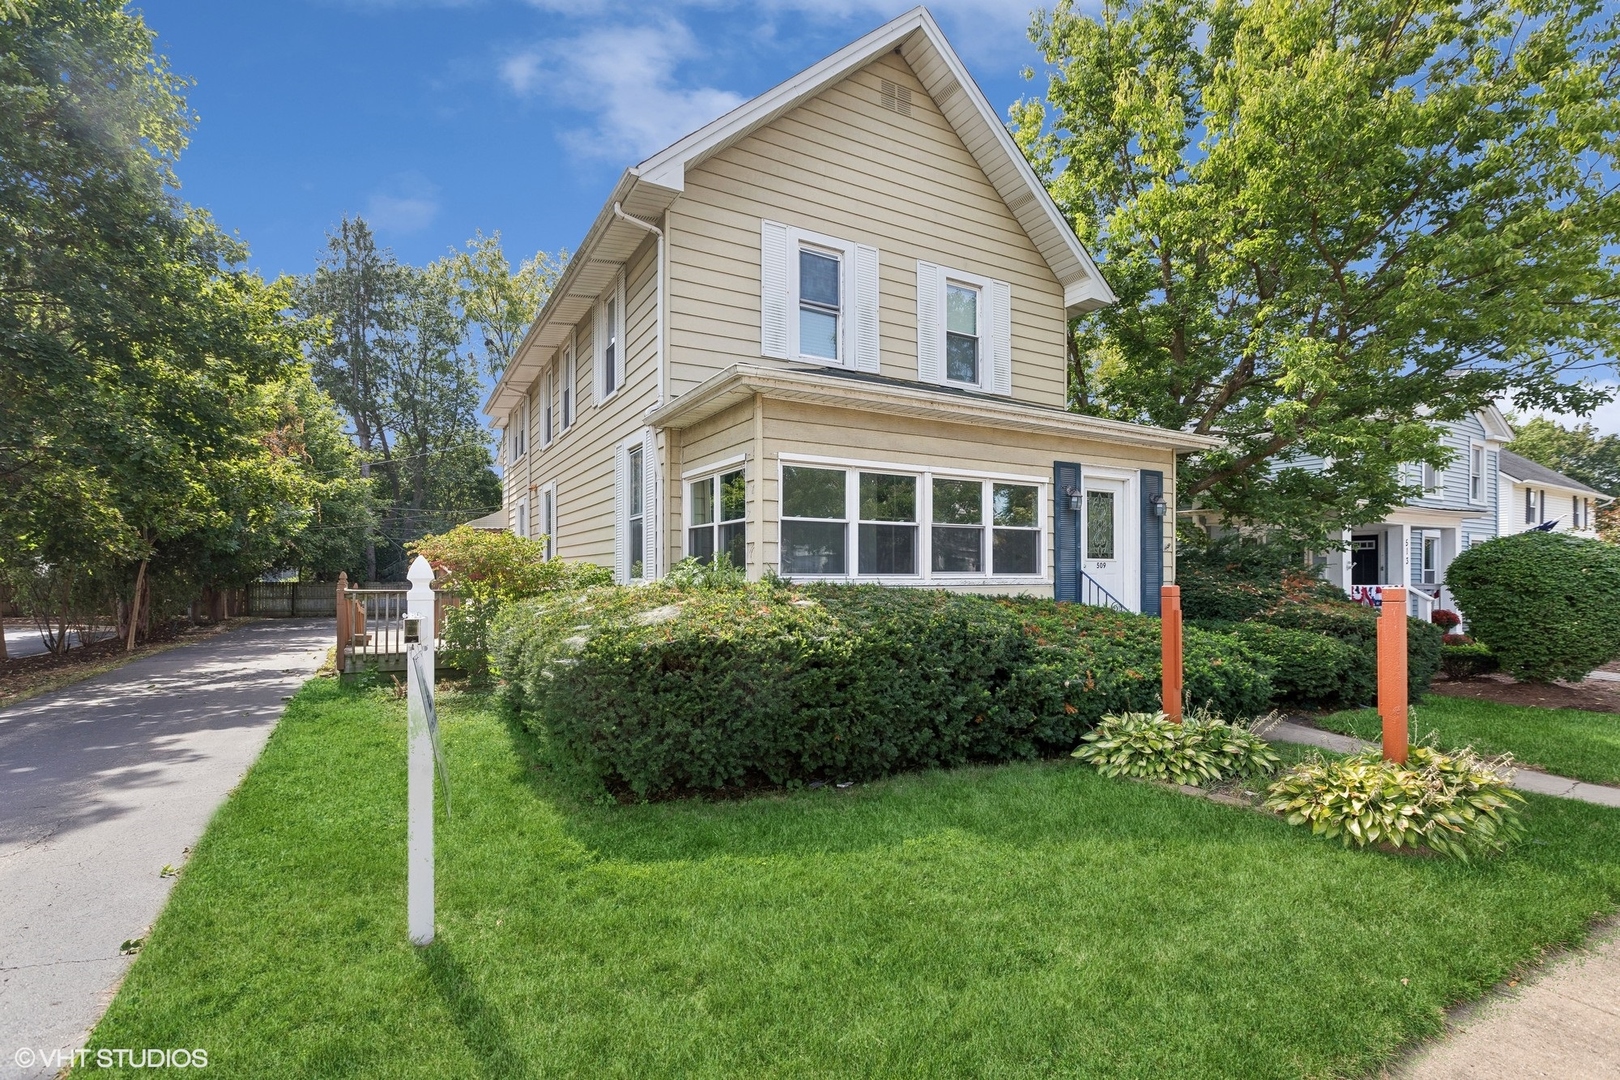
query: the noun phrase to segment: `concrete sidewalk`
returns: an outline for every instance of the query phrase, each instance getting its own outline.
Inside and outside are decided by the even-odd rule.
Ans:
[[[58,1070],[40,1061],[38,1052],[77,1048],[99,1018],[132,960],[119,952],[122,941],[143,937],[165,901],[174,879],[159,876],[165,864],[181,868],[211,816],[259,754],[289,695],[317,669],[332,641],[331,620],[258,622],[148,657],[0,713],[0,1078],[52,1076]],[[18,1050],[27,1048],[36,1059],[30,1068],[20,1068]]]
[[[1612,1080],[1620,1075],[1620,923],[1611,922],[1586,948],[1555,959],[1526,982],[1493,992],[1477,1005],[1458,1011],[1444,1037],[1419,1048],[1389,1074],[1401,1080],[1504,1080],[1508,1078],[1547,1078],[1551,1080]]]
[[[1620,788],[1589,783],[1533,770],[1519,768],[1514,771],[1512,786],[1533,793],[1573,799],[1610,807],[1620,807]],[[1340,753],[1353,753],[1378,748],[1378,744],[1278,719],[1266,725],[1256,725],[1256,732],[1273,741],[1310,745]]]

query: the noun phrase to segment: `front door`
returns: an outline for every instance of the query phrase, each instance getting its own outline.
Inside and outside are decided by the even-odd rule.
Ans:
[[[1124,516],[1127,512],[1124,481],[1086,477],[1084,481],[1081,569],[1116,600],[1125,604]]]
[[[1379,544],[1380,538],[1378,534],[1352,535],[1351,546],[1351,585],[1376,585],[1383,584],[1379,570]]]

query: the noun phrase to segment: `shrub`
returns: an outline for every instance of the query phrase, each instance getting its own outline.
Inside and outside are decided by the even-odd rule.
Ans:
[[[1445,633],[1442,638],[1442,646],[1457,645],[1470,645],[1475,643],[1473,638],[1469,635],[1464,633]]]
[[[1238,535],[1211,539],[1201,529],[1185,533],[1176,564],[1184,617],[1190,620],[1233,622],[1251,619],[1281,604],[1293,601],[1344,598],[1342,591],[1324,582],[1304,566],[1304,549],[1297,543]]]
[[[1340,838],[1347,847],[1387,843],[1397,848],[1423,846],[1464,860],[1501,850],[1522,834],[1518,807],[1524,800],[1509,787],[1508,758],[1485,762],[1468,749],[1448,754],[1426,747],[1411,747],[1405,766],[1384,761],[1376,749],[1336,760],[1308,759],[1270,785],[1265,806],[1284,815],[1291,825],[1309,825],[1313,834]]]
[[[664,582],[634,589],[607,588],[513,604],[497,621],[494,656],[509,700],[559,748],[587,764],[611,786],[644,796],[675,790],[873,778],[907,769],[1029,758],[1068,750],[1105,713],[1157,707],[1159,628],[1155,619],[1052,603],[872,586],[789,586],[780,582],[708,589]],[[1187,685],[1233,716],[1263,709],[1270,685],[1235,639],[1193,632],[1188,635]]]
[[[1458,555],[1447,571],[1447,583],[1467,617],[1471,635],[1489,647],[1504,669],[1522,681],[1577,680],[1620,654],[1620,546],[1561,533],[1533,531],[1489,540]]]
[[[1431,612],[1430,621],[1444,630],[1449,630],[1460,625],[1461,619],[1456,612],[1445,609],[1436,608]]]
[[[1173,722],[1162,712],[1136,712],[1104,717],[1098,726],[1084,736],[1084,742],[1071,756],[1095,767],[1102,775],[1151,779],[1195,786],[1274,771],[1280,760],[1267,744],[1245,726],[1231,724],[1206,713],[1189,715],[1182,724]]]
[[[1441,649],[1441,667],[1449,679],[1458,680],[1470,679],[1497,670],[1500,663],[1484,643],[1464,642],[1444,644]]]
[[[1340,701],[1346,704],[1363,704],[1373,701],[1376,695],[1377,652],[1376,648],[1378,612],[1370,608],[1347,602],[1319,601],[1284,604],[1258,617],[1267,624],[1312,632],[1337,639],[1355,650],[1355,657],[1346,669]],[[1408,618],[1408,687],[1410,700],[1416,700],[1425,693],[1439,668],[1442,633],[1439,627],[1426,621]]]
[[[1324,706],[1352,702],[1346,696],[1350,673],[1358,668],[1362,659],[1355,646],[1323,633],[1262,623],[1236,623],[1226,629],[1253,652],[1268,661],[1275,702]]]
[[[501,531],[476,530],[463,524],[443,534],[429,535],[407,546],[411,552],[425,557],[435,570],[439,590],[459,599],[460,603],[446,611],[442,633],[446,666],[462,670],[475,682],[484,682],[489,675],[490,627],[504,604],[557,591],[573,591],[612,582],[611,571],[591,563],[568,563],[558,559],[546,559],[544,542]]]

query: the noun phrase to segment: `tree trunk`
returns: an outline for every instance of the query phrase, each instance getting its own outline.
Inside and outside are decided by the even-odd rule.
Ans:
[[[139,623],[138,619],[140,614],[145,586],[145,578],[147,567],[147,560],[143,560],[138,570],[133,599],[129,614],[129,622],[126,643],[126,653],[133,650]]]

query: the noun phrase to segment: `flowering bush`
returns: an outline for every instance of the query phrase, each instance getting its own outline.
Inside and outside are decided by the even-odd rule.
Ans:
[[[1460,625],[1462,619],[1456,612],[1446,609],[1437,608],[1431,612],[1430,621],[1444,629],[1449,629]]]
[[[1291,825],[1308,825],[1315,836],[1339,837],[1347,847],[1386,843],[1396,847],[1423,847],[1464,860],[1498,851],[1523,835],[1518,810],[1524,799],[1510,788],[1511,758],[1484,761],[1468,749],[1448,754],[1427,747],[1412,747],[1404,766],[1383,760],[1377,749],[1334,761],[1314,757],[1303,762],[1270,785],[1266,807],[1284,815]]]
[[[1194,786],[1274,771],[1280,759],[1249,727],[1229,723],[1205,713],[1193,714],[1178,725],[1162,712],[1140,712],[1106,716],[1071,756],[1096,767],[1102,775],[1153,779]]]

